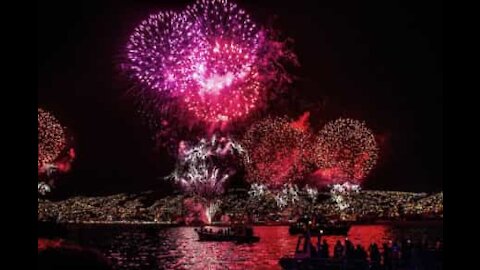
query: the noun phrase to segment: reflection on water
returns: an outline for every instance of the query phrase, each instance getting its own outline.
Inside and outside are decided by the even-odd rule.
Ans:
[[[293,254],[297,240],[297,236],[289,236],[288,227],[282,226],[259,226],[254,229],[256,235],[261,237],[260,242],[253,244],[243,244],[239,245],[228,242],[199,242],[193,227],[165,228],[149,228],[137,226],[131,227],[112,227],[78,228],[70,231],[69,240],[75,241],[80,244],[96,248],[103,252],[113,263],[119,269],[202,269],[282,269],[278,263],[280,257]],[[443,230],[440,226],[435,230],[431,228],[410,228],[396,229],[382,225],[364,225],[351,227],[348,237],[355,245],[360,244],[367,248],[371,242],[381,243],[403,237],[407,237],[411,239],[420,239],[427,236],[432,241],[438,238],[442,238]],[[330,253],[333,254],[333,246],[338,239],[343,241],[345,237],[335,236],[328,236],[324,238],[330,246]]]

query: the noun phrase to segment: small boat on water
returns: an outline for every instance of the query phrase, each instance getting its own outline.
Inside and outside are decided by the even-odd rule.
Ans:
[[[306,269],[320,269],[335,270],[344,269],[344,261],[340,258],[328,258],[322,257],[320,250],[321,250],[320,243],[321,238],[321,234],[317,234],[313,235],[308,232],[300,236],[299,236],[296,247],[295,252],[293,256],[285,256],[280,259],[279,263],[283,269],[287,270]]]
[[[218,242],[223,241],[227,241],[239,243],[254,243],[259,241],[260,237],[253,235],[253,228],[248,226],[232,226],[234,227],[229,227],[213,230],[212,228],[208,229],[202,226],[200,229],[195,229],[199,237],[199,241],[216,241]]]
[[[351,224],[343,221],[335,220],[327,220],[321,217],[317,217],[312,220],[310,220],[306,217],[300,219],[295,223],[289,226],[289,231],[290,235],[305,234],[308,230],[311,235],[323,234],[324,235],[347,235],[350,228]]]
[[[321,234],[326,235],[347,235],[351,225],[347,224],[318,224],[310,228],[310,233],[313,235]],[[289,228],[289,233],[292,235],[303,234],[307,231],[304,225],[296,223],[296,224],[291,225]]]

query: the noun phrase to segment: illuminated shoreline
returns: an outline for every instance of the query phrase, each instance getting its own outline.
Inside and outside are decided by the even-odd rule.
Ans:
[[[272,200],[254,199],[236,194],[226,195],[218,199],[219,205],[209,220],[205,213],[210,202],[197,197],[170,196],[162,198],[157,198],[144,193],[132,195],[122,194],[100,197],[75,197],[56,202],[38,199],[38,221],[71,224],[145,224],[173,226],[207,224],[228,224],[230,217],[240,213],[248,214],[251,223],[258,225],[288,225],[295,221],[299,216],[310,213],[316,213],[328,216],[339,216],[354,223],[359,224],[400,221],[443,220],[443,193],[432,194],[384,191],[361,191],[349,199],[349,209],[339,210],[334,201],[328,197],[313,203],[301,198],[293,204],[280,208]]]

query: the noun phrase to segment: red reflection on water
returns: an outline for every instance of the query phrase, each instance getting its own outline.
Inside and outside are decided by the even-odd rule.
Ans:
[[[38,241],[38,251],[42,251],[48,248],[58,248],[62,246],[64,242],[62,241],[64,240],[54,240],[39,238]]]
[[[179,228],[179,234],[176,241],[177,248],[166,257],[174,257],[178,259],[172,261],[162,260],[161,264],[167,269],[229,269],[238,270],[253,269],[257,270],[276,269],[281,269],[279,263],[279,259],[284,256],[291,256],[294,254],[298,237],[290,235],[286,226],[259,226],[254,228],[254,233],[261,238],[258,243],[237,245],[229,242],[199,242],[197,236],[192,228]],[[348,234],[348,238],[354,245],[361,244],[366,250],[372,242],[376,242],[380,247],[383,242],[390,240],[388,226],[376,225],[371,226],[353,226]],[[321,239],[325,239],[329,245],[330,255],[333,256],[333,247],[338,239],[344,244],[345,236],[326,236]]]
[[[67,242],[63,239],[54,239],[38,238],[38,252],[45,251],[43,250],[50,249],[57,249],[61,248],[63,249],[78,250],[82,250],[83,248],[73,243]]]
[[[370,244],[375,243],[382,249],[382,243],[392,240],[387,226],[383,225],[363,225],[361,226],[352,226],[348,233],[348,238],[355,246],[359,244],[364,247],[368,254],[368,248]],[[343,246],[346,236],[326,236],[321,239],[326,239],[329,246],[329,250],[330,256],[333,256],[333,247],[338,240],[340,240]]]
[[[371,243],[376,243],[380,248],[382,243],[392,240],[387,226],[381,225],[363,225],[361,226],[353,226],[349,231],[347,236],[322,236],[321,241],[326,240],[329,247],[330,256],[333,256],[333,247],[338,240],[340,240],[343,246],[346,237],[355,245],[362,245],[366,250]],[[255,227],[255,233],[261,237],[261,241],[257,244],[258,249],[263,249],[270,250],[271,252],[279,254],[283,252],[280,256],[289,255],[293,255],[294,253],[298,236],[293,236],[288,233],[288,228],[284,227]]]
[[[104,252],[106,256],[114,262],[119,270],[153,269],[180,270],[193,270],[216,269],[251,270],[281,269],[279,262],[281,257],[294,255],[298,237],[290,235],[287,226],[255,226],[254,233],[260,237],[260,242],[253,244],[243,244],[239,245],[231,242],[204,242],[198,241],[198,236],[192,227],[179,227],[164,229],[146,229],[142,227],[127,229],[114,230],[108,229],[101,233],[87,230],[83,235],[89,240],[84,243],[98,248]],[[443,232],[443,225],[433,227],[417,224],[401,226],[395,225],[353,225],[348,234],[348,238],[355,246],[361,244],[367,252],[369,245],[374,241],[381,250],[383,242],[405,238],[416,242],[428,233],[428,237],[440,237]],[[344,246],[345,236],[323,236],[329,246],[329,254],[333,256],[333,247],[338,239]]]

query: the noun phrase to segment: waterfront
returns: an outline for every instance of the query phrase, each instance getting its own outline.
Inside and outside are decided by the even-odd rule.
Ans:
[[[95,248],[105,255],[117,269],[125,270],[148,269],[281,269],[278,261],[282,256],[293,255],[297,239],[297,236],[289,236],[288,227],[282,226],[258,226],[254,228],[255,234],[261,237],[260,243],[252,244],[243,244],[239,245],[229,242],[199,242],[193,227],[183,227],[163,228],[148,226],[83,225],[70,227],[65,236],[66,240],[87,247]],[[359,244],[367,248],[373,241],[379,244],[392,240],[409,239],[416,241],[428,240],[433,246],[438,239],[443,240],[443,227],[441,223],[424,225],[414,224],[410,226],[374,225],[356,225],[351,228],[347,236],[355,245]],[[330,248],[330,255],[333,255],[333,247],[336,241],[346,239],[341,236],[325,236]]]

